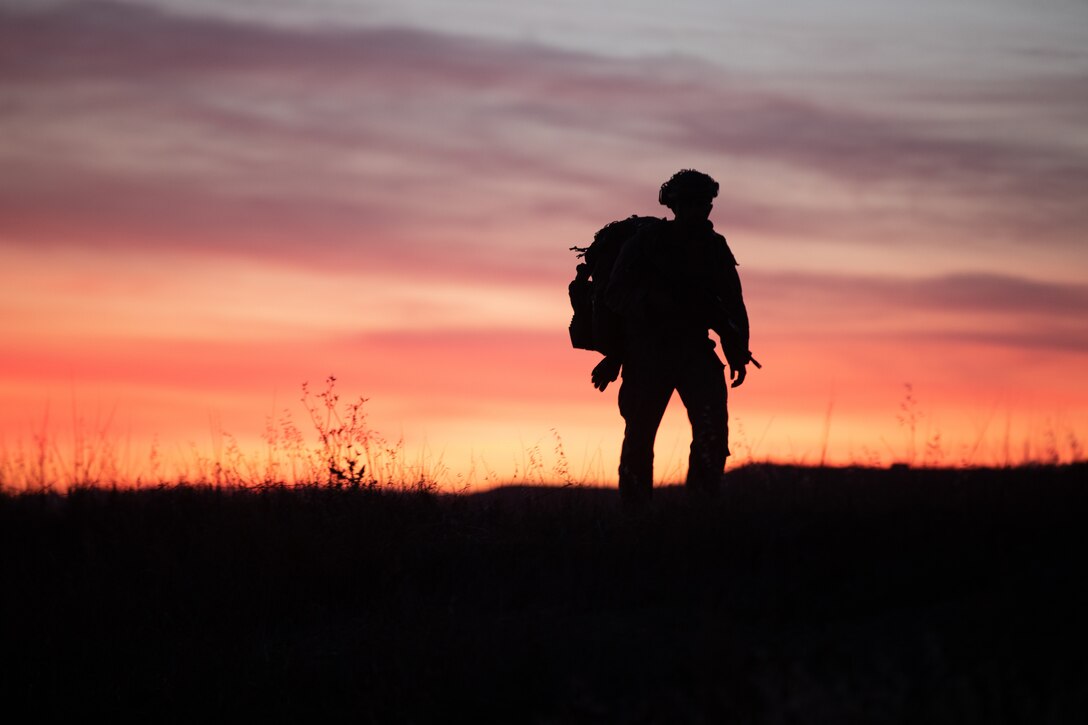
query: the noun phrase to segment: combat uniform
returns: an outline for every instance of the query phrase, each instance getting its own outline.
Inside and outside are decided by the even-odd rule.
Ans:
[[[616,262],[605,296],[606,304],[620,316],[622,327],[622,380],[618,404],[626,425],[619,469],[619,490],[626,501],[648,500],[652,492],[654,439],[673,390],[679,393],[692,427],[687,486],[700,492],[717,490],[728,454],[727,389],[723,365],[707,332],[712,329],[722,339],[725,355],[735,369],[748,362],[748,319],[734,257],[724,237],[714,231],[710,221],[686,230],[674,221],[661,221],[647,226],[626,243]]]

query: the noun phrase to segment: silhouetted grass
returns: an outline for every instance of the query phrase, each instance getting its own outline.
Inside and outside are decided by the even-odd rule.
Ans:
[[[48,715],[126,712],[160,720],[201,713],[210,716],[349,717],[354,721],[971,723],[1088,721],[1088,597],[1082,590],[1088,556],[1086,465],[991,470],[827,469],[751,466],[730,473],[722,496],[711,502],[692,501],[679,489],[660,489],[651,508],[634,516],[620,510],[614,489],[518,487],[470,495],[323,487],[238,489],[186,486],[141,490],[90,489],[0,497],[4,673],[0,693],[8,710]]]

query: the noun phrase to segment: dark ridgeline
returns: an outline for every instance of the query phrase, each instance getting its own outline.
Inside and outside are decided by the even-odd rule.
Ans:
[[[575,313],[570,332],[573,346],[598,351],[606,355],[590,373],[593,385],[603,391],[623,373],[618,397],[625,428],[619,468],[619,490],[624,501],[635,510],[650,501],[653,489],[653,449],[657,431],[672,394],[678,393],[693,428],[686,485],[695,494],[712,497],[719,488],[728,454],[727,390],[723,365],[707,332],[718,334],[735,388],[744,382],[749,361],[758,366],[749,350],[749,323],[735,258],[727,243],[708,219],[720,186],[710,176],[688,168],[673,175],[660,188],[658,201],[675,214],[672,220],[633,216],[600,229],[589,248],[572,248],[585,258],[569,288]]]
[[[258,716],[379,722],[598,722],[905,723],[1088,722],[1088,598],[1081,583],[1088,565],[1088,466],[986,470],[812,469],[750,465],[732,472],[715,500],[692,498],[673,486],[657,491],[654,504],[635,516],[618,505],[615,489],[504,489],[473,495],[402,494],[344,487],[229,489],[181,487],[142,491],[77,490],[67,495],[0,495],[3,674],[0,691],[7,712],[86,718],[120,712],[151,718]]]

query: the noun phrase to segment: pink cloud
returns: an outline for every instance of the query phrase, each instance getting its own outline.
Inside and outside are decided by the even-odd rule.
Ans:
[[[728,173],[735,164],[771,165],[753,177],[725,178],[723,199],[732,227],[745,234],[790,235],[874,245],[913,243],[926,250],[966,235],[1012,249],[1036,242],[1073,248],[1088,222],[1081,196],[1088,183],[1088,158],[1076,148],[1029,128],[1004,140],[963,135],[963,127],[938,118],[932,123],[877,108],[852,108],[821,100],[818,93],[776,92],[692,60],[627,61],[399,29],[285,29],[179,16],[118,3],[94,2],[29,13],[4,11],[2,71],[15,94],[7,124],[23,138],[0,196],[6,227],[27,236],[53,226],[108,228],[120,241],[208,236],[215,247],[313,264],[292,239],[331,251],[323,257],[338,265],[340,246],[372,244],[370,262],[433,250],[441,267],[466,254],[482,269],[505,243],[526,252],[525,240],[510,237],[524,228],[554,230],[561,224],[593,226],[630,211],[654,211],[652,180],[633,173],[641,159],[705,159]],[[786,193],[810,183],[794,173],[823,176],[829,185],[869,199],[863,206],[801,203],[784,193],[767,198],[744,191],[761,174]],[[1001,102],[1083,116],[1088,103],[1070,100],[1067,86],[1055,81],[1027,95],[1008,89]],[[113,138],[109,132],[123,119],[140,120],[129,132],[146,138]],[[988,108],[999,89],[977,88],[979,103]],[[54,95],[29,92],[49,84]],[[970,108],[971,88],[957,108]]]

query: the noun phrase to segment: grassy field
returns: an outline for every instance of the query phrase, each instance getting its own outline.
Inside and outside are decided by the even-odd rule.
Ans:
[[[0,497],[3,674],[0,693],[8,711],[53,715],[126,712],[151,719],[268,715],[382,722],[1088,723],[1088,597],[1082,587],[1088,568],[1088,465],[972,470],[815,469],[753,465],[730,473],[721,496],[710,503],[689,500],[682,489],[659,488],[652,508],[634,515],[621,510],[614,489],[512,487],[479,494],[394,493],[334,487],[244,489],[185,486],[136,491],[94,489]]]

